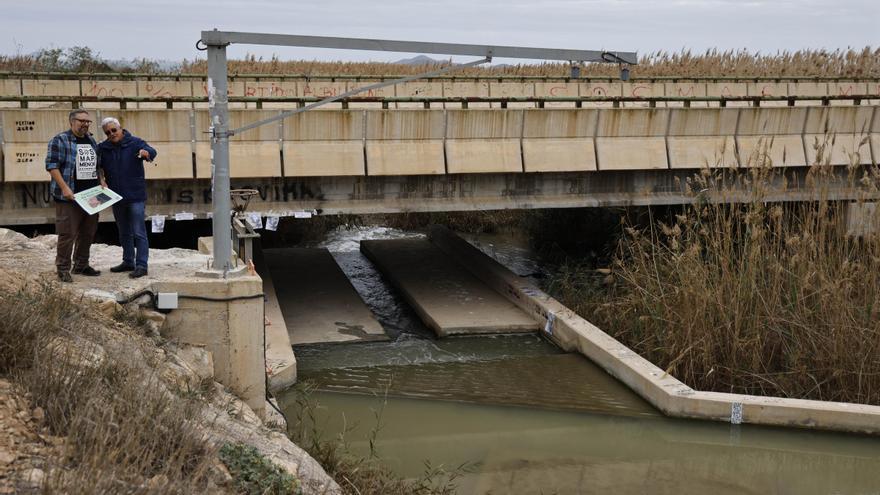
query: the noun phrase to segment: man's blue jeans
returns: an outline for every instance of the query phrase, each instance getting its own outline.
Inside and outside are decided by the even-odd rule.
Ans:
[[[148,269],[148,241],[145,222],[145,202],[130,202],[124,203],[120,202],[112,206],[119,233],[119,241],[123,251],[123,264],[139,268]]]

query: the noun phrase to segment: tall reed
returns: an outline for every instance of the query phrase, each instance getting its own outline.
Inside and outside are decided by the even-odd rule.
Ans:
[[[875,232],[856,237],[847,233],[847,204],[821,197],[824,184],[837,177],[828,165],[817,165],[808,173],[807,184],[819,197],[815,201],[784,203],[766,202],[768,185],[783,181],[783,173],[768,166],[754,168],[744,179],[737,171],[704,171],[685,184],[695,195],[695,203],[661,218],[653,217],[647,227],[624,226],[609,275],[582,268],[576,261],[565,264],[549,284],[549,290],[569,306],[665,370],[696,389],[859,403],[880,405],[880,236]],[[867,197],[876,197],[880,176],[876,167],[851,167],[849,184]],[[730,185],[734,176],[740,181],[737,192]],[[736,194],[738,203],[725,203]]]
[[[697,53],[685,49],[678,52],[657,51],[645,54],[631,70],[632,77],[674,77],[681,78],[704,77],[805,77],[880,78],[880,49],[867,46],[861,49],[779,51],[774,53],[751,52],[746,50],[724,50],[712,49]],[[373,76],[418,74],[448,65],[446,61],[417,65],[377,62],[282,60],[275,55],[267,59],[247,54],[243,59],[229,61],[229,74],[282,74],[312,77],[343,75]],[[34,54],[0,55],[0,71],[105,71],[112,70],[159,73],[162,63],[140,57],[123,67],[101,59],[98,54],[86,47],[73,47],[68,49],[44,49]],[[569,63],[544,63],[466,68],[455,72],[455,76],[526,76],[568,77],[571,73]],[[587,64],[582,72],[583,76],[617,78],[619,68],[613,64]],[[182,60],[173,71],[205,74],[208,70],[206,60]]]

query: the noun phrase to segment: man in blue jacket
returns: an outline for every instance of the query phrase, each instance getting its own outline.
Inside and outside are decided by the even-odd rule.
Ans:
[[[83,109],[75,109],[69,113],[70,129],[57,135],[49,142],[45,163],[45,167],[51,176],[50,191],[55,203],[57,243],[55,263],[59,279],[63,282],[72,282],[71,269],[71,254],[73,254],[73,274],[89,276],[97,276],[101,272],[89,266],[90,249],[98,224],[98,214],[88,215],[74,200],[74,194],[99,185],[100,159],[96,152],[97,143],[89,131],[89,127],[92,122],[89,112]]]
[[[146,185],[143,160],[153,162],[158,152],[141,139],[124,130],[117,119],[109,117],[102,120],[102,128],[107,138],[98,145],[98,152],[105,178],[109,187],[122,196],[122,200],[112,206],[119,233],[119,240],[123,250],[122,263],[111,268],[111,272],[130,272],[129,277],[138,278],[148,274],[148,241],[145,222]]]

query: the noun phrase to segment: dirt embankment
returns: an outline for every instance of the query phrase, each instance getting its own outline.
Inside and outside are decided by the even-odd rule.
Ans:
[[[250,408],[213,379],[211,355],[201,348],[184,346],[163,340],[156,331],[156,322],[144,317],[137,307],[123,307],[107,299],[108,292],[89,290],[82,282],[60,285],[54,275],[54,236],[32,239],[0,228],[0,493],[136,492],[141,493],[238,493],[242,492],[291,493],[340,493],[339,487],[311,457],[287,438],[279,427],[259,419]],[[205,261],[195,251],[175,250],[171,253],[153,250],[157,274],[163,265],[200,265]],[[104,269],[117,260],[119,247],[96,245],[92,259],[97,268]],[[111,277],[108,271],[100,277],[109,285],[131,284],[126,277]]]

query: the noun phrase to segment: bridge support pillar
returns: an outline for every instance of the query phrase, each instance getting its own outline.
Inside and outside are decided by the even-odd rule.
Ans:
[[[241,275],[231,271],[228,278],[206,278],[195,275],[190,277],[158,282],[152,287],[155,292],[169,292],[178,294],[178,308],[169,312],[162,333],[165,338],[192,345],[204,346],[213,356],[215,379],[228,387],[260,416],[264,417],[266,405],[266,366],[264,343],[264,299],[262,279],[256,275],[249,275],[243,267]]]

